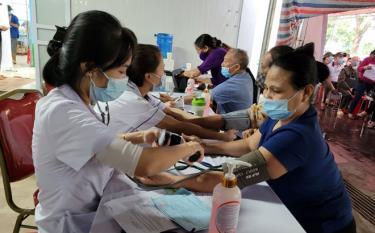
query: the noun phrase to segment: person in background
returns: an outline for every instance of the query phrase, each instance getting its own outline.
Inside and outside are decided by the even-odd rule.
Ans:
[[[46,83],[56,87],[45,96],[39,100],[36,107],[32,143],[32,153],[37,185],[39,189],[38,198],[39,202],[35,210],[35,219],[39,233],[66,233],[75,232],[88,233],[90,229],[104,191],[112,178],[126,179],[125,174],[132,176],[149,176],[164,171],[182,159],[186,160],[192,155],[199,151],[202,160],[204,153],[203,147],[197,142],[188,142],[173,146],[145,148],[135,144],[145,143],[152,144],[158,137],[158,132],[148,131],[120,134],[107,126],[110,117],[96,114],[93,108],[93,103],[112,101],[120,96],[126,87],[127,81],[124,74],[117,78],[110,78],[105,75],[106,70],[122,65],[124,68],[130,64],[136,41],[133,31],[122,27],[118,19],[105,12],[99,11],[89,11],[77,14],[59,40],[51,39],[48,53],[52,55],[43,68],[43,77]]]
[[[375,88],[375,80],[369,78],[364,75],[365,70],[375,69],[375,50],[373,50],[368,57],[365,58],[359,65],[357,71],[358,69],[358,83],[354,99],[351,104],[350,104],[348,117],[351,119],[354,119],[353,111],[364,94]],[[366,116],[366,112],[363,112],[358,115],[361,117]]]
[[[281,56],[293,51],[293,49],[289,46],[283,45],[279,45],[281,46],[276,46],[271,49],[265,54],[261,60],[260,65],[260,72],[257,78],[256,82],[259,89],[259,93],[260,95],[263,91],[264,87],[265,76],[266,77],[268,71],[272,65],[275,60]]]
[[[322,60],[325,65],[327,65],[333,62],[334,58],[334,56],[331,52],[327,52],[323,55],[323,59]]]
[[[221,71],[222,75],[228,79],[227,81],[222,83],[215,87],[212,91],[212,97],[213,101],[217,104],[217,113],[222,114],[236,111],[249,108],[253,104],[254,96],[254,81],[252,75],[246,71],[249,61],[246,51],[239,49],[230,49],[225,56],[222,65],[222,69]]]
[[[347,113],[350,102],[354,97],[354,89],[356,85],[357,79],[357,74],[352,65],[352,62],[350,57],[345,66],[341,71],[338,78],[337,89],[342,94],[342,98],[337,115],[342,115],[343,113]]]
[[[227,80],[221,73],[221,65],[223,61],[229,47],[225,44],[215,37],[213,37],[208,34],[201,34],[195,41],[195,48],[200,58],[203,62],[198,67],[193,69],[189,71],[185,71],[182,76],[195,79],[199,76],[208,72],[211,71],[212,78],[211,80],[213,87],[214,87]]]
[[[10,25],[11,44],[11,48],[13,64],[16,64],[17,46],[17,44],[19,36],[19,21],[17,16],[12,13],[13,10],[11,6],[8,5],[8,9]]]
[[[309,48],[302,47],[294,52],[281,57],[275,61],[266,76],[264,94],[264,111],[269,117],[253,135],[248,138],[232,142],[205,144],[206,153],[222,153],[237,157],[241,160],[256,165],[258,174],[266,180],[270,186],[305,230],[308,233],[356,233],[356,225],[352,213],[352,205],[340,172],[328,145],[322,136],[317,113],[314,107],[309,103],[316,82],[316,63],[312,53]],[[176,186],[190,189],[200,192],[212,192],[213,188],[222,180],[222,172],[211,172],[183,181]],[[162,173],[150,178],[142,178],[142,182],[148,184],[166,184],[180,181],[185,176],[177,176],[167,173]],[[258,165],[265,163],[265,168]],[[252,168],[246,168],[251,173]],[[262,172],[263,168],[268,172]],[[251,179],[250,174],[247,179]]]
[[[129,79],[126,91],[117,99],[108,103],[111,117],[110,127],[121,131],[130,132],[134,132],[140,130],[146,130],[155,127],[168,130],[175,133],[199,136],[206,139],[213,139],[225,141],[232,141],[235,137],[235,130],[222,133],[187,122],[177,120],[174,116],[185,113],[181,110],[172,108],[167,106],[151,94],[153,87],[159,85],[164,74],[164,63],[159,48],[153,45],[143,44],[138,44],[133,55],[133,60],[126,72]],[[110,77],[116,77],[123,74],[124,67],[115,67],[104,73]]]
[[[324,90],[324,95],[321,104],[321,110],[323,110],[325,109],[327,97],[329,96],[332,91],[335,91],[337,85],[338,79],[339,74],[343,68],[345,63],[345,59],[344,58],[343,53],[339,52],[334,55],[334,57],[333,62],[332,62],[327,65],[330,71],[330,83],[331,81],[332,85],[324,85],[325,89]]]

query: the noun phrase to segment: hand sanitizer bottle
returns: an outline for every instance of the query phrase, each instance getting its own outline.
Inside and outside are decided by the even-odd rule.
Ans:
[[[226,232],[235,233],[237,229],[241,197],[241,192],[237,185],[237,179],[233,172],[234,168],[238,165],[251,167],[251,164],[242,161],[236,160],[231,160],[226,162],[228,168],[228,172],[224,176],[222,182],[216,185],[213,192],[213,197],[211,217],[210,222],[209,229],[209,233],[219,233]]]

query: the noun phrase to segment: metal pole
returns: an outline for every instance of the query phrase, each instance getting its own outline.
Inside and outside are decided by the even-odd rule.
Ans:
[[[277,1],[278,0],[270,0],[268,10],[266,21],[266,23],[264,33],[261,50],[259,61],[261,61],[261,60],[266,53],[267,51],[270,39],[271,32],[272,30],[272,26],[275,12]],[[260,71],[260,64],[258,67],[258,74]]]

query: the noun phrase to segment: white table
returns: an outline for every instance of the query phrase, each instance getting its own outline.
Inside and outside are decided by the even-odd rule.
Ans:
[[[238,233],[246,233],[250,232],[255,233],[266,233],[270,232],[287,233],[294,233],[305,232],[300,225],[273,191],[265,182],[248,187],[242,190],[242,197],[238,229]],[[119,175],[114,176],[106,187],[104,195],[100,203],[91,231],[91,233],[100,233],[104,232],[111,233],[120,233],[121,229],[117,222],[108,215],[104,207],[105,203],[116,198],[123,197],[133,194],[138,190],[137,186],[125,176],[117,174]],[[223,161],[223,157],[214,159],[219,160]]]

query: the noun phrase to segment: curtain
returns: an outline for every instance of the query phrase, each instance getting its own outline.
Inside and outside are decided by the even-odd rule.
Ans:
[[[356,9],[375,7],[375,0],[283,0],[277,38],[277,45],[293,45],[297,37],[298,30],[301,23],[302,19],[308,18],[320,15],[347,11],[358,10]]]

